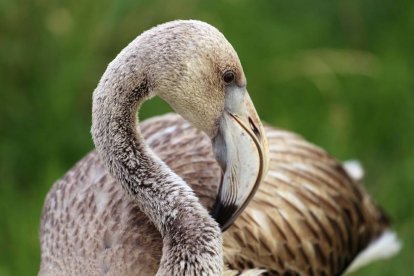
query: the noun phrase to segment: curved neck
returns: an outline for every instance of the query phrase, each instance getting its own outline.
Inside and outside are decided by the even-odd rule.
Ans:
[[[209,271],[213,275],[220,275],[223,265],[222,256],[221,233],[217,224],[209,215],[206,209],[202,207],[190,187],[164,163],[146,146],[137,126],[138,121],[136,115],[140,105],[144,101],[152,96],[150,81],[143,75],[138,78],[134,69],[129,75],[124,72],[120,66],[115,68],[114,61],[108,68],[95,91],[93,98],[92,135],[97,150],[111,174],[133,198],[141,209],[149,218],[159,230],[164,239],[163,254],[158,274],[187,274],[187,272],[197,274],[201,269]],[[179,265],[184,261],[186,265]]]

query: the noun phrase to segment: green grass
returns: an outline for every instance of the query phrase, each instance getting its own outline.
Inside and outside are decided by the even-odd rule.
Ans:
[[[161,1],[107,1],[2,0],[0,4],[0,206],[0,275],[33,275],[37,273],[39,262],[38,228],[43,200],[52,183],[93,147],[89,133],[91,94],[106,66],[123,47],[142,31],[156,24],[179,18],[191,18],[205,20],[221,29],[239,53],[249,82],[248,88],[262,119],[272,124],[298,132],[313,142],[324,147],[340,159],[358,158],[366,168],[366,186],[373,196],[393,219],[394,226],[404,243],[403,252],[393,259],[368,266],[354,275],[410,275],[414,270],[414,203],[414,34],[414,1],[357,1],[353,0],[331,1],[264,1],[171,1],[167,4]],[[170,110],[159,99],[145,105],[141,119]]]

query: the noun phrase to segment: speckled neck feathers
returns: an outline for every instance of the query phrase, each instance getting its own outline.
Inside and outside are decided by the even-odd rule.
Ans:
[[[155,94],[154,90],[161,91],[155,74],[158,67],[150,64],[155,61],[145,55],[150,49],[143,43],[147,40],[138,38],[128,45],[108,67],[93,95],[92,135],[97,151],[112,175],[135,200],[139,207],[151,220],[163,236],[163,254],[158,275],[218,275],[222,273],[223,266],[221,233],[218,226],[201,205],[191,189],[186,183],[163,163],[145,144],[138,129],[136,114],[141,103]],[[197,237],[197,244],[192,240]]]

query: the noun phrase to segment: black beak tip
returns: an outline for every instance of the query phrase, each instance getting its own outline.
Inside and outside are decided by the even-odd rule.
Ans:
[[[238,209],[237,205],[233,204],[227,205],[223,204],[220,200],[217,200],[210,214],[219,224],[220,228],[221,228],[222,232],[226,231],[232,224],[237,216],[235,216],[236,213]]]

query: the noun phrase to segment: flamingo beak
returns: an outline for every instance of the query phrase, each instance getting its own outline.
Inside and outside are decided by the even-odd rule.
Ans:
[[[217,134],[213,139],[213,145],[217,161],[220,165],[223,171],[223,176],[214,207],[211,214],[220,225],[222,232],[226,230],[242,212],[254,195],[267,172],[268,162],[268,146],[266,137],[263,127],[248,93],[245,87],[229,87],[226,92],[225,104],[225,108],[219,122],[219,129]]]

